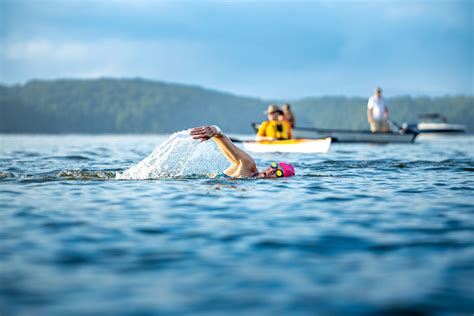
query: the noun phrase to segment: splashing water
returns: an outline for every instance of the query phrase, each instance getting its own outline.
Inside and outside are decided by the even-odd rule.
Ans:
[[[216,174],[224,170],[228,167],[229,163],[222,154],[213,141],[200,142],[191,138],[189,134],[189,130],[184,130],[173,134],[164,142],[155,149],[150,155],[134,166],[121,173],[116,173],[116,179],[126,179],[131,180],[180,177]]]

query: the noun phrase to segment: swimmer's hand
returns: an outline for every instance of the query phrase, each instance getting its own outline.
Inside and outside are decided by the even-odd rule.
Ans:
[[[190,135],[191,135],[193,139],[199,139],[202,141],[200,142],[208,140],[213,137],[218,136],[222,136],[223,134],[220,129],[220,128],[214,125],[212,126],[204,126],[193,128],[190,131]]]

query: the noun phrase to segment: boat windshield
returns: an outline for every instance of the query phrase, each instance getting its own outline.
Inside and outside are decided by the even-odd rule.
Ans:
[[[438,113],[431,113],[427,114],[423,114],[419,115],[419,118],[421,122],[426,123],[447,123],[447,121],[446,117]]]

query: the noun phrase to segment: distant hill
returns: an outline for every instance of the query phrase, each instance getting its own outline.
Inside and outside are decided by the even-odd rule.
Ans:
[[[0,132],[5,133],[168,133],[195,126],[206,124],[218,124],[226,131],[232,133],[251,133],[250,122],[265,120],[263,113],[269,103],[291,102],[299,125],[326,128],[367,129],[366,114],[367,98],[326,97],[308,98],[297,100],[267,100],[238,96],[199,87],[138,79],[101,79],[75,80],[34,80],[22,85],[0,85]],[[474,132],[474,96],[450,96],[434,98],[402,96],[388,99],[392,118],[398,122],[416,122],[418,114],[436,112],[445,115],[451,123],[467,124],[469,132]]]
[[[400,124],[404,122],[413,123],[417,123],[419,115],[429,113],[439,113],[446,117],[448,122],[466,125],[468,132],[474,133],[474,96],[448,96],[431,98],[425,97],[400,96],[388,98],[388,101],[391,120]],[[367,98],[355,97],[351,98],[339,97],[322,97],[318,98],[310,98],[294,101],[297,117],[308,117],[307,124],[323,128],[335,128],[335,127],[351,129],[368,129],[367,118]]]

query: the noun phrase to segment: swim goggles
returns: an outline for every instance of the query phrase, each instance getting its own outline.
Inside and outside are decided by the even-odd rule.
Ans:
[[[277,167],[279,167],[278,163],[274,162],[272,162],[271,165],[272,168],[277,170],[275,172],[275,173],[277,176],[278,177],[283,177],[284,175],[283,171],[282,170]]]

